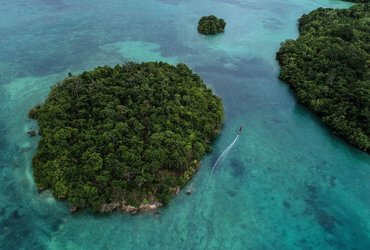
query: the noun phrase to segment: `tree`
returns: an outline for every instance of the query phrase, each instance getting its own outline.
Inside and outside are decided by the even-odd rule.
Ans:
[[[118,65],[113,68],[106,66],[87,71],[77,76],[70,76],[53,87],[45,103],[34,108],[29,117],[37,119],[42,136],[36,153],[33,159],[34,177],[39,188],[50,188],[57,198],[68,200],[73,207],[87,207],[99,212],[105,204],[125,201],[129,204],[138,206],[145,201],[154,201],[164,203],[171,197],[173,188],[184,185],[191,178],[210,143],[220,131],[223,119],[223,109],[221,99],[213,95],[200,78],[196,75],[184,64],[174,66],[161,62],[140,64],[131,62],[123,65]]]
[[[209,15],[211,16],[203,16],[198,22],[198,32],[206,35],[210,35],[224,32],[225,26],[226,26],[226,22],[222,19],[220,19],[213,15]]]
[[[370,64],[370,49],[368,41],[370,41],[370,25],[368,21],[369,15],[369,4],[357,4],[349,9],[343,10],[326,9],[320,8],[300,18],[299,23],[300,35],[297,40],[290,40],[283,43],[276,55],[281,67],[280,78],[288,83],[296,93],[299,101],[306,105],[312,110],[337,134],[343,137],[350,143],[367,152],[370,150],[370,76],[369,72]]]

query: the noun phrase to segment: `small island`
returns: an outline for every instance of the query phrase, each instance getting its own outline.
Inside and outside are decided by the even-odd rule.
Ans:
[[[213,35],[215,34],[224,32],[226,24],[226,22],[222,19],[215,17],[217,16],[211,15],[209,16],[204,16],[199,20],[198,25],[198,32],[207,35]]]
[[[297,40],[289,40],[283,43],[276,55],[281,67],[280,78],[289,84],[297,95],[299,101],[306,105],[313,111],[331,128],[334,133],[339,135],[355,146],[364,151],[369,152],[370,148],[370,48],[369,43],[370,39],[369,4],[357,4],[348,9],[328,9],[320,8],[307,15],[303,15],[299,21],[299,29],[300,35]],[[354,1],[358,2],[369,2],[367,1]]]
[[[185,64],[172,65],[161,62],[136,63],[130,62],[123,65],[99,67],[91,71],[75,76],[71,75],[54,86],[44,104],[38,105],[28,113],[30,117],[37,120],[41,137],[36,153],[33,158],[33,174],[39,190],[50,189],[56,198],[66,200],[70,203],[72,212],[83,207],[98,212],[109,212],[117,209],[133,213],[156,208],[164,204],[188,182],[199,167],[202,157],[211,150],[210,143],[220,133],[223,120],[223,107],[221,99],[213,94],[198,75],[194,74]]]

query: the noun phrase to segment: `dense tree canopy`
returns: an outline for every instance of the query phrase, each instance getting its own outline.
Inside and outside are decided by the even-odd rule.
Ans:
[[[369,0],[348,0],[346,1],[357,3],[369,3]]]
[[[36,106],[28,115],[38,121],[41,137],[33,162],[34,175],[38,188],[42,189],[46,188],[51,189],[55,197],[68,200],[72,206],[81,208],[88,207],[98,211],[105,204],[124,201],[128,204],[135,206],[143,203],[158,202],[166,203],[173,193],[175,187],[183,186],[191,177],[196,170],[202,157],[210,148],[210,143],[220,131],[223,118],[223,109],[221,99],[213,95],[198,75],[194,74],[185,64],[174,66],[160,62],[155,62],[137,64],[132,62],[122,65],[118,65],[113,68],[106,66],[75,76],[70,76],[54,86],[44,104]]]
[[[300,37],[296,40],[289,40],[284,43],[276,55],[281,67],[280,78],[288,83],[296,93],[299,100],[319,115],[325,123],[329,125],[334,132],[342,136],[354,145],[365,151],[369,151],[370,147],[370,74],[369,70],[370,64],[370,19],[369,4],[357,4],[349,9],[326,9],[320,8],[300,18],[299,25]]]
[[[206,35],[210,35],[224,32],[225,26],[226,26],[226,22],[222,19],[220,19],[213,15],[209,15],[211,16],[204,16],[199,20],[198,25],[198,32],[199,32]]]

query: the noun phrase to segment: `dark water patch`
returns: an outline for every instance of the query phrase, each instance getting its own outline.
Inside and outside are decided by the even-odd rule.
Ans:
[[[21,227],[22,223],[26,223],[27,225],[27,220],[25,216],[21,215],[19,211],[18,210],[14,210],[16,211],[11,212],[7,217],[3,218],[2,223],[4,227],[9,227],[16,228]]]
[[[245,1],[225,0],[216,0],[216,1],[224,3],[228,3],[230,4],[239,6],[241,8],[252,9],[258,11],[268,11],[275,15],[280,16],[278,15],[283,15],[289,11],[290,9],[298,7],[296,6],[298,5],[292,3],[277,1],[279,0],[273,1],[268,1],[264,2],[258,1],[258,4],[252,1]]]
[[[6,127],[6,116],[3,112],[1,115],[0,113],[0,160],[4,150],[4,153],[6,149],[9,145],[7,140],[5,136],[6,135],[8,131]],[[0,92],[0,100],[4,100],[5,99],[4,94],[1,94]],[[0,103],[0,107],[2,104],[3,103]]]
[[[248,225],[244,223],[242,223],[241,222],[240,227],[243,231],[246,231],[248,229]]]
[[[342,243],[342,239],[334,238],[336,239],[331,238],[333,239],[328,239],[324,240],[333,248],[331,249],[353,249],[351,250],[360,249],[365,249],[363,248],[352,245],[351,247],[346,244],[343,241]]]
[[[167,36],[162,36],[163,38],[159,40],[154,41],[158,43],[161,45],[159,51],[163,57],[177,57],[179,58],[179,62],[188,63],[183,60],[189,55],[193,55],[198,53],[196,49],[189,48],[183,45],[181,41],[177,39],[177,36],[174,36],[172,41],[171,38],[174,35],[170,35],[169,39],[167,38],[168,34],[165,35]],[[189,62],[190,66],[191,62]]]
[[[157,30],[160,32],[160,35],[154,36],[149,39],[146,39],[148,42],[161,44],[160,45],[159,51],[163,57],[178,57],[181,62],[185,61],[182,59],[192,55],[199,55],[204,51],[199,51],[199,49],[187,47],[179,37],[176,32],[173,31],[173,26],[167,24],[167,22],[161,22],[157,25],[159,26]]]
[[[300,244],[305,245],[307,242],[307,240],[305,239],[300,239],[299,242]]]
[[[283,28],[283,22],[275,18],[268,18],[263,20],[263,25],[264,29],[271,31],[277,31]]]
[[[19,203],[14,203],[19,207],[12,210],[9,206],[7,211],[0,215],[0,230],[3,237],[1,241],[1,249],[46,249],[44,243],[40,242],[40,237],[50,236],[49,235],[50,230],[43,226],[45,223],[45,225],[50,221],[50,217],[54,215],[49,214],[49,217],[42,220],[39,220],[40,224],[35,224],[35,218],[40,219],[39,215],[40,211],[33,210],[33,208],[29,206],[25,206]],[[28,205],[31,203],[23,201],[23,203]],[[60,224],[59,222],[53,221],[56,223]],[[53,211],[54,214],[57,211]]]
[[[274,124],[278,124],[282,123],[282,120],[277,118],[272,118],[272,122],[276,123]]]
[[[238,192],[234,190],[226,190],[226,192],[229,196],[230,197],[235,197],[236,196]]]
[[[307,197],[305,200],[306,204],[305,215],[312,215],[314,219],[326,233],[333,234],[334,231],[338,222],[335,216],[331,215],[330,213],[326,211],[327,209],[325,203],[320,200],[318,187],[313,185],[307,185],[306,190],[307,188]]]
[[[323,210],[321,209],[316,208],[314,211],[315,218],[316,220],[319,224],[326,232],[331,234],[335,228],[337,221],[335,217],[329,214]]]
[[[2,48],[0,59],[10,65],[15,65],[23,69],[17,73],[16,77],[33,76],[41,76],[65,71],[71,68],[77,69],[81,69],[81,65],[85,64],[87,59],[93,55],[90,51],[99,51],[99,46],[122,41],[122,33],[116,30],[125,31],[127,26],[124,21],[120,22],[109,22],[108,17],[102,16],[93,17],[93,24],[85,21],[80,21],[76,26],[76,20],[71,19],[59,19],[48,21],[36,22],[27,33],[11,30],[2,32],[9,38],[9,33],[14,33],[11,39],[7,39],[0,41]],[[151,17],[147,17],[138,22],[130,23],[130,33],[123,36],[126,41],[130,36],[132,40],[143,40],[150,42],[158,43],[162,46],[159,50],[163,56],[168,57],[177,56],[181,58],[184,55],[196,53],[195,49],[189,48],[184,45],[173,31],[173,27],[167,25],[167,21],[147,22]],[[89,30],[90,26],[94,26],[94,32],[85,33],[84,30]],[[112,30],[112,34],[108,36],[104,35],[105,30]],[[132,30],[142,30],[144,25],[146,32],[132,32]],[[61,39],[60,34],[67,34],[67,39]],[[45,47],[49,48],[44,53],[40,53]],[[121,58],[118,54],[113,55],[114,58]],[[44,1],[47,3],[53,3],[53,1]],[[43,20],[48,17],[43,17]]]
[[[313,185],[307,185],[306,189],[307,189],[308,196],[308,200],[311,201],[315,201],[318,197],[318,187]]]
[[[28,243],[29,239],[32,238],[32,229],[29,228],[28,225],[22,224],[25,222],[19,221],[17,222],[12,222],[14,223],[8,222],[3,225],[5,233],[4,240],[3,239],[2,249],[27,249],[23,247],[29,244]],[[28,248],[31,249],[33,248]]]
[[[265,78],[269,75],[271,75],[274,70],[271,64],[265,60],[261,58],[257,58],[245,59],[244,58],[240,60],[239,67],[239,71],[243,71],[246,76],[256,78]]]
[[[23,216],[21,215],[20,214],[18,210],[16,210],[12,212],[10,218],[14,220],[17,220],[21,218]]]
[[[370,243],[370,238],[368,234],[367,226],[364,223],[363,218],[358,217],[357,213],[353,211],[347,211],[347,213],[342,214],[342,213],[335,218],[336,226],[336,230],[333,230],[333,235],[336,237],[327,237],[326,241],[329,245],[333,246],[333,249],[369,249]]]
[[[332,188],[336,187],[337,183],[337,178],[334,176],[330,176],[330,185]]]
[[[62,72],[71,68],[80,68],[83,63],[91,54],[91,49],[97,48],[98,44],[91,41],[93,40],[88,41],[82,40],[76,40],[73,45],[63,41],[50,41],[49,50],[44,55],[33,51],[40,51],[46,45],[40,41],[39,43],[29,44],[32,49],[23,45],[19,46],[15,45],[17,51],[15,53],[13,50],[5,51],[4,58],[14,64],[21,66],[23,70],[18,72],[16,77],[37,76],[43,76]],[[80,44],[85,44],[81,48]],[[28,63],[32,60],[32,64]]]
[[[22,203],[22,197],[23,193],[19,192],[20,184],[14,180],[14,168],[12,167],[6,167],[8,168],[3,168],[1,172],[2,178],[3,179],[0,188],[1,186],[2,193],[7,199],[8,200],[12,202],[12,204],[17,204],[17,205]]]
[[[50,224],[51,231],[56,232],[58,231],[63,223],[63,220],[58,218],[57,218],[53,220]]]
[[[0,137],[0,151],[4,150],[8,145],[8,144],[6,140],[7,139],[1,138],[1,135]],[[0,127],[0,135],[5,133],[6,129],[1,129]]]
[[[237,178],[244,178],[246,174],[246,170],[247,170],[245,165],[240,160],[233,158],[235,159],[230,160],[231,170],[232,175]]]
[[[79,16],[77,15],[72,18],[60,18],[61,13],[54,13],[58,17],[49,21],[49,15],[42,15],[32,24],[27,32],[23,32],[21,28],[17,29],[13,27],[0,32],[7,39],[2,39],[0,43],[2,50],[0,55],[0,59],[10,65],[14,65],[23,69],[18,72],[17,77],[27,76],[31,75],[36,76],[41,76],[64,71],[71,68],[80,69],[81,67],[92,54],[91,51],[97,51],[100,45],[104,44],[117,42],[122,40],[122,33],[116,30],[120,30],[124,31],[126,26],[124,22],[110,22],[110,17],[106,16],[97,16],[93,18],[88,22],[83,18],[89,18],[89,13]],[[162,28],[154,27],[146,32],[141,32],[133,33],[133,39],[144,39],[148,36],[155,37]],[[137,30],[141,30],[143,25],[149,26],[154,25],[167,27],[161,23],[153,22],[149,22],[145,19],[141,26],[138,22],[134,22],[129,25]],[[54,1],[49,0],[41,2],[43,4],[61,7],[65,5],[60,1]],[[112,30],[112,32],[108,37],[105,33],[106,30]],[[94,26],[94,32],[84,32]],[[166,41],[166,35],[163,35],[157,36]],[[173,46],[180,46],[178,42]],[[128,33],[124,36],[127,40]],[[63,39],[61,34],[66,35]],[[143,33],[146,37],[141,37]]]
[[[62,0],[39,0],[40,3],[39,4],[48,6],[58,10],[65,10],[69,9],[74,5],[67,4]]]
[[[220,58],[217,64],[210,65],[206,65],[198,66],[194,67],[194,70],[198,72],[216,72],[219,74],[232,75],[233,77],[246,78],[263,78],[270,74],[273,72],[272,65],[266,61],[260,58],[244,59],[240,59],[238,63],[236,64],[234,68],[229,68],[225,67],[226,62],[227,58]],[[222,62],[225,61],[225,63]]]
[[[286,200],[283,201],[283,206],[287,209],[291,208],[291,204]]]

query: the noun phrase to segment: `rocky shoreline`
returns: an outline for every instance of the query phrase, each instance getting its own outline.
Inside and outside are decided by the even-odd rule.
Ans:
[[[100,211],[102,213],[108,213],[114,211],[120,211],[128,213],[134,215],[140,212],[146,212],[155,210],[163,206],[163,204],[159,202],[154,202],[146,204],[139,204],[141,205],[137,207],[127,204],[127,206],[125,201],[121,201],[123,202],[115,202],[104,204],[103,205]],[[73,207],[69,209],[72,214],[73,213],[78,211],[78,207]]]

